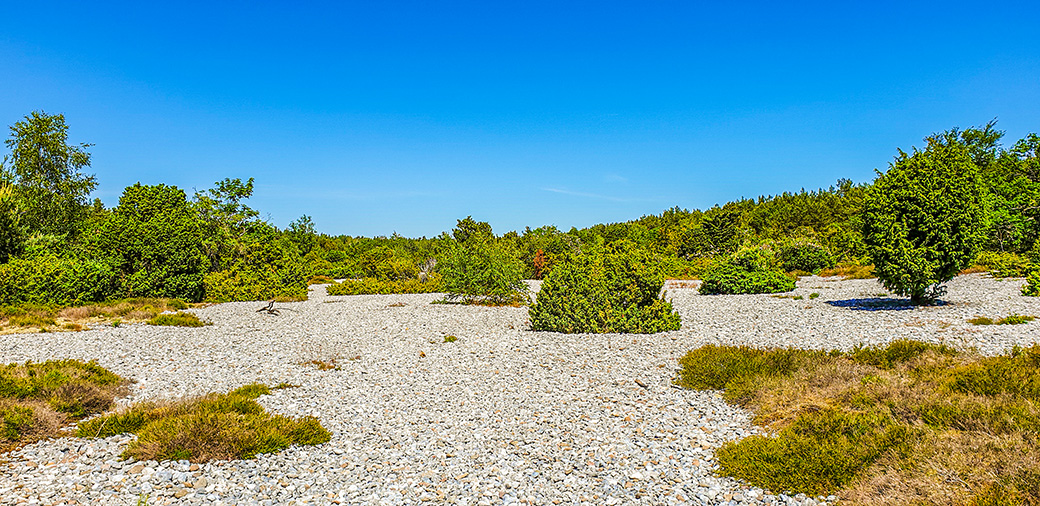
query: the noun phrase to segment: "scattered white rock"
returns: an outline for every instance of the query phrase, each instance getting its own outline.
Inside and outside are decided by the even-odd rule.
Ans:
[[[258,401],[272,411],[295,416],[316,415],[334,436],[327,445],[293,448],[253,460],[193,465],[187,462],[126,462],[118,458],[132,436],[92,439],[65,438],[37,443],[9,454],[0,466],[0,503],[134,505],[145,495],[149,504],[420,504],[427,501],[466,504],[813,504],[812,498],[772,494],[715,476],[714,448],[756,432],[746,411],[726,404],[717,393],[668,388],[680,358],[687,350],[709,343],[837,349],[907,338],[977,349],[989,355],[1037,342],[1039,324],[974,327],[966,320],[979,315],[997,318],[1014,313],[1040,315],[1040,299],[1018,296],[1022,280],[996,280],[972,274],[949,283],[948,305],[914,309],[879,295],[885,292],[875,281],[804,277],[793,294],[802,300],[765,295],[701,296],[692,288],[666,290],[683,318],[682,330],[654,335],[567,335],[529,331],[526,309],[429,304],[438,294],[329,297],[317,286],[307,302],[278,304],[281,316],[255,313],[261,302],[231,303],[193,310],[214,326],[185,328],[132,325],[73,333],[6,335],[0,344],[0,362],[68,358],[92,360],[121,375],[138,380],[125,403],[230,390],[253,382],[300,385],[276,391]],[[332,362],[340,368],[320,372],[309,360]],[[443,343],[445,334],[458,336],[457,342]]]

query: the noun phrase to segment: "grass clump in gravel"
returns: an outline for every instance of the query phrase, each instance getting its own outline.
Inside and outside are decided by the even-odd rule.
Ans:
[[[0,450],[5,451],[46,438],[60,435],[59,429],[69,422],[110,409],[116,397],[125,392],[127,381],[92,362],[84,362],[77,360],[53,360],[40,363],[9,364],[0,366]]]
[[[147,321],[148,325],[161,326],[199,327],[213,324],[200,320],[195,314],[179,311],[174,313],[159,314]]]
[[[313,417],[294,418],[269,414],[254,400],[260,396],[269,394],[271,389],[261,384],[250,384],[226,394],[210,394],[203,397],[171,402],[151,402],[141,403],[119,412],[80,423],[77,429],[77,437],[104,437],[124,433],[134,433],[138,436],[123,453],[121,457],[142,460],[187,460],[198,463],[213,460],[231,460],[252,458],[259,454],[276,452],[294,445],[314,445],[327,442],[332,435]]]
[[[978,317],[967,320],[968,322],[974,325],[1007,325],[1024,324],[1035,320],[1036,317],[1028,315],[1023,315],[1013,314],[1006,317],[995,320],[987,317]]]
[[[996,357],[983,357],[942,346],[909,341],[895,341],[886,346],[857,348],[848,352],[708,346],[690,352],[682,359],[675,383],[686,388],[722,390],[725,398],[754,410],[756,423],[767,426],[771,435],[758,435],[725,444],[717,453],[721,472],[779,493],[838,494],[846,504],[1040,504],[1040,488],[1035,480],[1040,471],[1040,345]]]
[[[831,268],[823,269],[819,272],[819,276],[824,277],[841,277],[845,280],[856,279],[870,279],[875,278],[873,265],[861,265],[853,263],[843,263]]]

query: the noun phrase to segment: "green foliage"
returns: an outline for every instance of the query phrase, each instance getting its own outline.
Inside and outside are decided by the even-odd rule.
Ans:
[[[1020,255],[1009,252],[982,251],[977,256],[975,260],[975,264],[985,267],[993,277],[1025,277],[1031,265],[1028,260]]]
[[[305,267],[295,247],[283,238],[278,238],[273,229],[263,226],[243,241],[243,254],[228,270],[211,273],[205,276],[205,287],[206,299],[213,302],[246,301],[281,299],[304,300],[307,295],[307,276]]]
[[[821,246],[809,242],[795,241],[783,244],[778,248],[776,256],[782,270],[788,272],[796,271],[817,274],[823,269],[834,267],[835,262],[827,250]]]
[[[255,383],[226,394],[215,394],[168,404],[143,403],[114,414],[92,419],[79,425],[77,435],[81,437],[103,437],[126,432],[136,433],[137,437],[122,454],[123,458],[134,458],[140,460],[188,460],[195,462],[252,458],[259,454],[276,452],[292,445],[314,445],[327,442],[332,436],[313,416],[296,419],[267,413],[255,400],[258,396],[269,394],[271,389]]]
[[[658,263],[652,255],[625,242],[620,242],[603,251],[594,248],[587,252],[570,256],[556,265],[543,283],[535,305],[529,310],[533,330],[569,333],[652,333],[680,329],[681,319],[669,303],[659,297],[664,280]]]
[[[12,257],[22,253],[26,236],[25,228],[22,224],[14,187],[10,184],[0,182],[0,263],[5,263]]]
[[[0,302],[7,305],[16,304],[45,304],[76,305],[103,300],[113,292],[118,282],[117,273],[107,262],[71,256],[60,257],[50,252],[43,253],[16,258],[0,266]]]
[[[138,183],[125,189],[118,205],[110,215],[100,220],[86,239],[88,250],[102,258],[108,257],[118,272],[120,280],[118,297],[165,297],[196,301],[202,300],[204,294],[203,279],[210,264],[203,249],[201,223],[187,201],[184,192],[175,187],[164,185],[142,185]]]
[[[922,152],[915,149],[911,155],[901,151],[888,171],[879,175],[874,184],[868,191],[864,215],[864,238],[875,266],[875,272],[883,285],[895,293],[910,297],[913,304],[926,304],[943,294],[942,284],[951,279],[974,259],[981,243],[984,206],[978,168],[963,145],[946,137],[934,136],[927,139],[928,145]]]
[[[160,314],[147,321],[148,325],[163,326],[199,327],[212,324],[200,320],[195,314],[178,311],[177,313],[168,313]]]
[[[443,284],[439,275],[434,274],[425,282],[418,279],[409,279],[396,281],[373,278],[365,278],[358,280],[345,280],[341,282],[332,284],[327,289],[327,295],[352,295],[375,294],[409,294],[442,292]]]
[[[721,471],[727,475],[776,491],[789,491],[817,495],[840,489],[850,483],[859,473],[889,450],[905,443],[911,435],[909,427],[894,423],[888,416],[874,412],[864,413],[834,409],[825,409],[814,413],[803,413],[792,424],[773,436],[754,435],[737,442],[727,442],[717,452]]]
[[[1040,296],[1040,268],[1034,267],[1029,273],[1026,280],[1026,283],[1021,290],[1021,293],[1026,296]]]
[[[260,225],[257,219],[260,213],[241,202],[252,195],[255,180],[251,177],[244,183],[238,178],[232,179],[226,178],[215,183],[216,187],[202,192],[195,192],[192,205],[204,231],[203,238],[203,247],[210,262],[209,272],[220,271],[237,261],[242,255],[246,247],[246,235],[255,227]]]
[[[743,294],[788,292],[795,288],[795,282],[781,271],[768,249],[752,248],[743,250],[718,260],[703,273],[701,286],[699,290],[701,294]]]
[[[445,299],[452,302],[481,303],[496,305],[521,303],[527,300],[527,288],[523,278],[527,268],[519,258],[519,252],[507,242],[495,238],[486,222],[473,222],[472,217],[465,220],[458,220],[458,226],[453,232],[455,239],[449,243],[438,264],[443,280],[443,289],[447,294]]]
[[[741,220],[737,212],[716,207],[709,210],[698,218],[691,217],[683,224],[676,237],[675,244],[678,255],[687,259],[699,256],[711,256],[730,253],[739,248],[742,238],[740,226]]]
[[[20,223],[32,233],[67,235],[75,233],[78,225],[90,214],[87,197],[97,184],[94,176],[82,174],[79,170],[90,165],[89,144],[67,145],[68,130],[63,114],[50,115],[40,111],[35,111],[10,127],[11,137],[4,142],[11,151],[10,158],[5,157],[4,178],[14,183],[22,214]]]

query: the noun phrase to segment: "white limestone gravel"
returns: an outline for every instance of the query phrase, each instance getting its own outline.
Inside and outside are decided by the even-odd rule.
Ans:
[[[131,436],[96,439],[64,438],[36,443],[4,456],[0,468],[0,504],[137,504],[143,497],[148,504],[413,504],[428,502],[459,504],[814,504],[837,499],[776,495],[715,476],[714,450],[724,442],[754,433],[747,411],[725,404],[716,393],[688,391],[670,387],[679,359],[687,350],[709,343],[835,349],[905,338],[976,348],[989,355],[1038,342],[1037,323],[976,327],[966,321],[975,316],[998,318],[1014,313],[1040,315],[1040,300],[1018,295],[1022,279],[997,280],[970,274],[951,281],[945,306],[914,309],[886,296],[876,281],[804,277],[793,294],[803,300],[765,295],[701,296],[693,283],[669,283],[666,293],[683,316],[682,330],[654,335],[567,335],[529,331],[526,309],[430,304],[435,294],[329,297],[317,286],[307,302],[278,304],[281,316],[256,313],[259,303],[230,303],[192,310],[215,325],[195,329],[134,325],[70,333],[6,335],[0,343],[0,362],[60,358],[93,359],[118,374],[137,380],[125,402],[225,391],[253,382],[298,384],[259,399],[266,408],[282,414],[316,416],[334,435],[328,444],[300,447],[246,461],[207,463],[122,461],[118,457]],[[340,369],[324,371],[302,363],[314,360],[338,363]]]

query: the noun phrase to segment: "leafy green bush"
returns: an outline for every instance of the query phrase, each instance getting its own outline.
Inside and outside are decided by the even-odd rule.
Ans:
[[[757,248],[742,250],[730,256],[718,260],[702,274],[701,294],[743,294],[787,292],[795,289],[795,282],[776,266],[776,262],[768,250]]]
[[[664,280],[658,264],[647,251],[634,248],[626,242],[613,244],[605,253],[591,247],[589,252],[571,255],[557,263],[544,282],[530,313],[533,330],[569,333],[652,333],[680,329],[681,319],[669,303],[659,297]]]
[[[117,283],[117,272],[106,262],[69,256],[60,257],[52,253],[44,253],[36,255],[16,258],[0,266],[0,303],[7,305],[18,304],[41,304],[74,305],[103,300],[113,292]]]
[[[993,277],[1023,277],[1027,275],[1030,265],[1029,260],[1015,253],[1007,252],[984,251],[979,253],[975,260],[976,264],[986,268]]]
[[[203,249],[202,225],[183,192],[175,186],[160,185],[142,185],[138,183],[125,189],[116,208],[84,234],[87,249],[98,258],[108,258],[119,274],[120,285],[118,295],[122,297],[165,297],[196,301],[202,300],[204,293],[203,279],[210,263]]]
[[[204,278],[206,299],[213,302],[248,301],[279,299],[305,300],[307,296],[307,280],[306,269],[295,247],[283,239],[276,238],[273,230],[263,230],[253,236],[243,256],[228,270],[210,273]]]
[[[130,443],[122,456],[142,460],[188,460],[195,462],[252,458],[259,454],[276,452],[292,445],[314,445],[327,442],[332,436],[313,416],[296,419],[267,413],[254,399],[271,391],[264,385],[252,384],[226,394],[213,394],[200,398],[165,404],[141,403],[114,414],[92,419],[78,425],[77,435],[81,437],[106,437],[117,434],[131,432],[137,434],[137,439]]]
[[[1034,267],[1029,273],[1026,280],[1026,283],[1021,290],[1021,293],[1026,296],[1040,296],[1040,268]]]
[[[374,294],[400,294],[431,293],[443,291],[443,284],[440,276],[433,273],[425,283],[417,279],[408,279],[396,281],[373,278],[365,278],[357,280],[345,280],[341,282],[332,284],[327,289],[327,295],[351,295]]]
[[[863,216],[865,242],[875,266],[875,272],[883,285],[894,293],[910,297],[913,304],[928,304],[944,292],[942,285],[973,261],[983,238],[983,194],[979,179],[979,170],[962,144],[933,136],[924,151],[914,150],[913,155],[901,152],[887,172],[878,176],[873,186],[868,189]]]
[[[449,242],[438,266],[443,277],[443,287],[448,301],[497,305],[522,303],[527,301],[527,288],[523,278],[527,268],[520,258],[520,253],[510,244],[493,236],[485,222],[478,222],[470,229],[465,220],[459,220],[459,227],[454,231],[457,238]]]
[[[824,269],[834,267],[835,261],[828,251],[823,247],[813,243],[797,241],[781,245],[778,249],[777,258],[783,271],[790,272],[806,272],[815,274]]]
[[[412,261],[399,255],[393,248],[386,246],[380,246],[366,251],[361,254],[355,265],[358,277],[367,277],[385,280],[395,280],[415,278],[418,274],[418,268]]]

